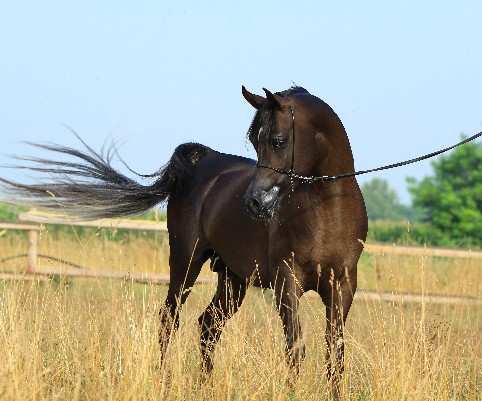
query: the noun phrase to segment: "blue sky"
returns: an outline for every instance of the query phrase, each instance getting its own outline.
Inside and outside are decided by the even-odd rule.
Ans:
[[[254,153],[246,143],[245,136],[253,115],[253,108],[241,97],[241,84],[261,95],[263,86],[275,91],[286,89],[294,82],[329,103],[340,117],[349,133],[357,169],[367,169],[415,157],[459,142],[461,132],[470,136],[482,130],[482,1],[329,2],[319,1],[168,2],[46,1],[2,1],[0,7],[0,165],[9,164],[8,154],[43,154],[21,143],[26,140],[78,146],[77,141],[62,124],[67,124],[98,150],[108,137],[125,140],[120,154],[135,171],[150,174],[166,162],[178,144],[187,141],[197,141],[223,152],[254,157]],[[387,179],[405,204],[410,201],[405,182],[405,176],[422,177],[431,173],[430,162],[424,162],[411,166],[364,176],[360,182],[376,177]],[[21,180],[21,173],[2,168],[0,175]]]

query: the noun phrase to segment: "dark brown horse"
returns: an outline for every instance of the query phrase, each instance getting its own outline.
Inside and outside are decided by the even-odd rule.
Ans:
[[[180,145],[167,165],[151,176],[156,180],[150,185],[141,185],[119,173],[110,166],[111,154],[104,157],[87,148],[87,152],[51,145],[36,145],[47,149],[80,157],[78,162],[68,163],[34,159],[42,164],[35,169],[49,173],[60,173],[57,181],[34,185],[8,184],[16,197],[33,197],[36,205],[51,208],[55,203],[80,218],[114,217],[142,212],[167,199],[168,223],[170,246],[170,282],[167,298],[160,312],[161,320],[160,338],[161,352],[165,352],[173,328],[177,327],[180,307],[185,301],[204,263],[211,258],[211,267],[219,273],[217,290],[210,304],[199,318],[203,366],[207,372],[211,371],[213,349],[227,320],[237,311],[245,296],[248,283],[267,288],[273,288],[286,339],[286,359],[297,370],[305,348],[299,345],[301,330],[298,314],[299,299],[304,292],[312,290],[318,293],[326,306],[327,375],[333,386],[334,397],[338,398],[339,382],[343,369],[343,328],[357,285],[357,264],[367,232],[367,218],[363,198],[354,176],[334,181],[312,180],[312,176],[333,175],[355,171],[349,140],[340,119],[328,105],[302,88],[296,87],[274,94],[266,90],[266,98],[249,93],[243,86],[243,96],[257,111],[247,134],[258,155],[258,161],[220,153],[201,145],[192,143]]]

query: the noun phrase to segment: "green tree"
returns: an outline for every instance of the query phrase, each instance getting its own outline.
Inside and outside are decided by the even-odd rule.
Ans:
[[[407,178],[408,189],[412,196],[413,204],[420,212],[420,219],[428,223],[452,240],[453,245],[482,247],[482,141],[465,144],[457,148],[449,154],[440,157],[431,163],[435,174],[425,177],[419,183],[413,178]]]
[[[375,178],[370,181],[364,183],[361,187],[365,202],[369,219],[372,220],[385,220],[396,221],[405,220],[410,217],[410,208],[400,203],[396,190],[390,187],[387,181],[379,178]]]

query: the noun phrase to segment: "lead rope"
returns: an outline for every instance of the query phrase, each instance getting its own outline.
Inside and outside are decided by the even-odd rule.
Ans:
[[[482,136],[482,131],[456,144],[429,154],[405,161],[392,164],[385,166],[367,170],[362,170],[354,172],[328,176],[304,176],[295,173],[294,168],[295,131],[295,121],[294,112],[289,98],[285,97],[288,102],[292,116],[292,130],[293,134],[292,149],[292,154],[291,169],[287,171],[273,167],[258,164],[256,168],[265,168],[270,169],[279,173],[288,175],[290,179],[291,191],[292,193],[294,190],[294,180],[297,179],[304,183],[312,183],[316,181],[334,181],[338,179],[350,177],[373,172],[399,167],[425,160],[446,152],[476,139]]]
[[[446,152],[455,148],[462,145],[472,141],[482,136],[482,132],[480,132],[456,144],[429,154],[405,161],[392,164],[386,166],[380,167],[373,169],[357,171],[352,173],[348,173],[340,174],[332,176],[300,176],[295,177],[305,182],[310,183],[318,180],[325,181],[331,181],[339,179],[383,170],[399,167],[410,164],[425,160]]]

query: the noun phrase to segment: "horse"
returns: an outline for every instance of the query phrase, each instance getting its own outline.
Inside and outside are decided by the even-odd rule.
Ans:
[[[286,340],[285,354],[287,362],[297,374],[306,350],[300,341],[302,333],[298,313],[300,297],[307,291],[317,291],[326,307],[326,373],[335,399],[339,398],[340,382],[344,368],[344,327],[357,287],[357,265],[366,237],[368,226],[365,204],[355,177],[351,176],[340,180],[316,180],[321,175],[335,175],[354,171],[354,161],[348,137],[340,119],[330,106],[303,88],[295,86],[275,94],[264,88],[265,96],[249,93],[243,85],[241,94],[256,111],[247,135],[257,154],[257,161],[216,151],[198,143],[186,143],[178,146],[167,164],[151,176],[152,182],[148,185],[141,184],[112,168],[111,161],[116,150],[111,148],[107,155],[97,153],[85,144],[87,152],[56,145],[35,144],[44,149],[76,157],[77,162],[63,162],[32,158],[38,165],[32,169],[49,174],[54,180],[29,185],[3,180],[17,200],[31,200],[40,208],[61,208],[77,218],[86,219],[126,216],[143,212],[167,200],[167,219],[170,249],[170,281],[166,299],[160,310],[159,340],[161,355],[165,355],[169,341],[179,324],[179,312],[196,280],[204,263],[210,260],[212,269],[218,274],[217,288],[212,300],[198,319],[203,370],[207,375],[213,368],[213,350],[228,319],[236,313],[242,303],[249,285],[273,289]]]

